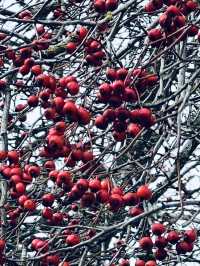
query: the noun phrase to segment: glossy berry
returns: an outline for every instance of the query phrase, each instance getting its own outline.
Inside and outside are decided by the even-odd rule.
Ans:
[[[144,237],[140,239],[139,242],[139,246],[144,250],[148,250],[152,249],[153,245],[153,243],[150,237]]]
[[[80,243],[80,236],[76,234],[71,234],[69,235],[68,235],[66,239],[66,243],[70,246],[74,246]]]
[[[130,135],[130,136],[134,138],[135,137],[139,134],[141,130],[141,126],[139,124],[131,123],[128,125],[127,131]]]
[[[168,231],[167,237],[167,241],[171,243],[171,244],[175,244],[179,241],[180,237],[178,232],[174,231],[170,231],[169,233]]]
[[[146,262],[145,265],[146,266],[157,266],[157,265],[156,261],[152,260],[150,260]]]
[[[67,52],[71,54],[72,53],[76,50],[77,46],[76,43],[72,42],[68,42],[66,45],[66,48]]]
[[[100,190],[101,188],[101,184],[100,180],[96,179],[92,179],[94,180],[90,180],[89,183],[89,188],[92,190],[90,191],[96,192]]]
[[[153,234],[158,235],[160,235],[164,233],[165,231],[165,226],[163,224],[159,223],[154,223],[153,225],[152,223],[151,229]]]
[[[124,203],[124,204],[129,206],[136,205],[139,201],[139,197],[138,199],[137,193],[131,192],[126,193],[123,197]]]
[[[184,254],[188,252],[191,252],[193,249],[193,244],[185,241],[182,241],[176,244],[176,249],[178,254]]]
[[[27,103],[28,101],[28,105],[31,107],[36,107],[37,106],[39,101],[37,96],[32,95],[32,96],[29,97]]]
[[[167,244],[168,242],[166,238],[161,236],[158,236],[155,240],[155,241],[154,243],[156,247],[160,248],[164,248]]]
[[[197,233],[195,229],[189,229],[191,230],[186,230],[184,234],[185,241],[190,242],[194,242],[197,238]]]
[[[54,195],[50,193],[43,195],[42,198],[42,204],[45,206],[51,206],[53,203],[55,199]]]
[[[35,201],[34,201],[30,199],[29,199],[24,202],[24,206],[23,206],[25,210],[30,211],[34,211],[36,209],[36,205]]]
[[[140,259],[137,259],[135,263],[135,266],[145,266],[145,261]]]
[[[152,192],[150,188],[146,185],[143,185],[139,187],[137,191],[137,195],[140,199],[144,200],[148,200],[151,199],[152,195]]]

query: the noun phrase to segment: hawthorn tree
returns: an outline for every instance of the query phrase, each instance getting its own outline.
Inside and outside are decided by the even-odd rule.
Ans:
[[[195,265],[200,265],[200,243],[198,239],[200,215],[199,146],[200,112],[200,94],[199,83],[200,71],[199,40],[198,27],[200,23],[200,11],[198,3],[194,0],[152,0],[148,1],[136,0],[45,0],[11,0],[1,1],[0,12],[0,106],[1,124],[0,171],[0,265],[86,266],[90,265],[117,266]]]

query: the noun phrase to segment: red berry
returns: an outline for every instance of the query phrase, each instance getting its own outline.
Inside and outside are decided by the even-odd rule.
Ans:
[[[139,187],[137,191],[137,195],[140,199],[144,200],[148,200],[151,199],[152,195],[152,192],[147,185],[143,185]]]
[[[0,33],[0,41],[4,40],[7,36],[5,33],[1,32]]]
[[[24,207],[23,205],[24,209],[26,209],[28,211],[34,211],[36,209],[36,205],[35,201],[34,201],[30,199],[26,200],[24,203]]]
[[[82,27],[82,25],[78,30],[77,32],[78,36],[81,41],[85,38],[88,32],[88,29],[86,27]]]
[[[167,7],[166,12],[168,15],[172,16],[176,16],[180,15],[180,9],[174,5],[169,5],[171,6]]]
[[[164,233],[165,231],[165,226],[163,224],[159,223],[154,223],[153,225],[152,223],[151,229],[153,234],[158,235],[160,235]]]
[[[134,205],[136,205],[138,203],[139,199],[137,195],[138,194],[133,192],[129,192],[127,193],[123,196],[124,204],[129,206]]]
[[[40,167],[38,166],[30,166],[28,169],[28,174],[33,177],[35,177],[39,176],[40,172]]]
[[[69,101],[67,102],[66,102],[63,108],[63,113],[67,115],[67,118],[68,116],[70,120],[77,121],[78,119],[78,110],[76,106],[73,102]]]
[[[78,120],[81,125],[85,125],[89,124],[91,116],[89,111],[83,107],[79,107],[78,110]]]
[[[81,149],[76,149],[72,151],[71,156],[73,160],[78,161],[82,160],[83,155],[82,157],[82,155],[83,153]]]
[[[191,230],[186,230],[184,234],[184,237],[187,242],[194,242],[197,238],[197,233],[195,229],[189,229]]]
[[[137,216],[143,213],[143,210],[139,207],[131,207],[133,208],[129,209],[129,215],[133,217]]]
[[[6,243],[4,239],[0,239],[0,252],[2,252],[4,250]]]
[[[109,80],[114,81],[116,78],[117,80],[117,74],[115,69],[109,68],[108,68],[106,72],[106,75]]]
[[[15,188],[17,193],[22,194],[24,194],[26,189],[25,185],[23,183],[19,182],[20,183],[17,183]]]
[[[144,237],[140,239],[139,242],[140,247],[144,250],[148,250],[152,249],[153,245],[153,243],[150,237]]]
[[[57,266],[59,265],[60,259],[58,255],[50,255],[46,257],[46,262],[47,260],[48,265],[52,265]]]
[[[43,240],[38,240],[40,241],[37,241],[35,246],[35,250],[40,250],[41,248],[43,252],[46,252],[48,249],[48,242]]]
[[[7,155],[7,152],[2,150],[0,152],[0,159],[1,161],[6,159]]]
[[[188,36],[192,36],[192,37],[198,34],[198,32],[199,28],[197,26],[193,25],[191,25],[188,30],[187,32]]]
[[[63,219],[63,214],[61,212],[57,212],[53,214],[52,218],[52,222],[54,225],[58,225],[62,223]]]
[[[113,92],[115,95],[119,95],[123,92],[125,87],[124,86],[124,82],[121,80],[117,80],[115,81],[111,84],[111,85]]]
[[[35,75],[37,76],[41,74],[42,74],[42,70],[40,66],[41,65],[35,65],[31,68],[31,72]]]
[[[67,83],[67,88],[70,94],[72,95],[76,95],[79,91],[79,84],[77,82],[73,81]]]
[[[122,188],[117,186],[116,186],[112,189],[111,194],[118,194],[122,196],[123,196],[124,192]]]
[[[141,130],[141,126],[138,124],[132,123],[131,122],[128,126],[127,130],[131,137],[133,137],[133,138],[137,136]]]
[[[155,239],[155,243],[154,241],[156,247],[160,248],[164,248],[167,244],[168,243],[166,238],[161,236],[159,236]]]
[[[42,216],[43,218],[51,220],[53,216],[53,213],[51,209],[47,207],[45,207],[42,211]]]
[[[176,244],[176,249],[178,254],[184,254],[188,252],[191,252],[193,249],[193,244],[185,241],[182,241]]]
[[[157,266],[156,261],[152,260],[150,260],[146,262],[145,265],[146,266]]]
[[[26,195],[21,195],[18,200],[18,201],[20,205],[20,206],[24,206],[25,201],[28,200],[28,196]]]
[[[198,2],[191,0],[190,0],[185,3],[186,7],[189,12],[196,10],[196,9],[198,6]]]
[[[101,188],[101,184],[100,180],[96,179],[92,180],[90,180],[89,183],[89,188],[92,190],[90,191],[96,192],[100,190]]]
[[[76,234],[72,234],[68,235],[66,239],[66,243],[70,246],[72,246],[76,245],[80,243],[80,236]]]
[[[117,194],[112,194],[110,197],[109,202],[111,210],[116,211],[123,206],[123,199],[121,195]]]
[[[82,156],[82,160],[85,164],[86,163],[93,160],[94,158],[92,151],[84,151]]]
[[[33,95],[29,97],[27,103],[28,101],[28,105],[31,107],[36,107],[37,106],[39,101],[38,96]]]
[[[72,42],[68,42],[66,46],[66,48],[67,52],[71,54],[75,51],[77,47],[76,43]]]
[[[108,124],[106,120],[103,115],[100,115],[96,117],[95,122],[95,126],[100,129],[103,130],[107,128]]]
[[[78,180],[76,184],[76,185],[79,190],[86,191],[88,189],[89,185],[89,183],[87,179],[84,179],[82,178]]]
[[[152,30],[148,31],[148,36],[150,41],[154,41],[158,40],[162,38],[162,33],[160,29],[154,28],[155,29],[150,29]]]
[[[137,259],[135,263],[135,266],[145,266],[145,261],[140,259]]]
[[[45,31],[44,25],[36,25],[36,30],[39,35],[42,35]]]
[[[44,194],[42,197],[42,204],[45,206],[52,206],[52,205],[54,202],[55,198],[53,194],[49,193],[48,194]]]
[[[28,74],[30,70],[29,66],[28,65],[24,65],[19,68],[19,73],[23,75],[23,76]]]
[[[119,266],[130,266],[130,264],[129,260],[123,259],[122,259],[119,264]]]
[[[98,191],[96,195],[96,198],[97,202],[102,203],[107,203],[109,199],[109,194],[106,190],[102,189]]]
[[[111,97],[112,90],[112,86],[111,88],[110,84],[106,83],[104,83],[100,85],[99,90],[101,95],[109,97],[110,95]]]
[[[116,9],[118,5],[118,0],[106,0],[105,6],[106,4],[106,10],[108,11],[112,11]]]
[[[116,71],[117,77],[119,80],[124,80],[126,77],[128,73],[128,70],[125,68],[121,68]]]
[[[184,15],[180,15],[182,16],[176,16],[174,20],[175,25],[178,27],[183,27],[185,25],[186,21],[186,19]]]
[[[171,244],[175,244],[179,241],[180,237],[178,233],[179,232],[174,231],[170,231],[167,235],[167,241],[171,243]]]
[[[19,159],[19,155],[17,151],[13,150],[14,151],[9,151],[7,155],[8,159],[11,163],[18,163]]]

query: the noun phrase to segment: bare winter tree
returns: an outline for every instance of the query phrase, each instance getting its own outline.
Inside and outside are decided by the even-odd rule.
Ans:
[[[136,0],[40,0],[0,0],[0,114],[1,118],[0,179],[0,265],[87,266],[113,266],[200,265],[200,242],[198,238],[200,230],[200,70],[200,59],[199,46],[200,6],[197,0],[152,0],[148,1]]]

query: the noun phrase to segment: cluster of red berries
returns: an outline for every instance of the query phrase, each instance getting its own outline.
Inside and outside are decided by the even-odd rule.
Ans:
[[[36,165],[25,165],[24,169],[23,169],[19,166],[17,161],[16,160],[14,164],[13,162],[10,166],[6,165],[2,165],[1,168],[1,173],[4,177],[8,179],[9,183],[10,191],[9,189],[11,198],[16,199],[18,199],[19,204],[23,209],[18,208],[8,213],[9,218],[11,219],[11,224],[13,219],[14,220],[15,220],[19,213],[24,210],[27,211],[34,211],[36,208],[36,202],[30,198],[25,194],[26,192],[26,186],[32,182],[32,180],[40,175],[40,167]],[[7,156],[9,161],[9,153],[13,153],[11,155],[19,160],[19,156],[16,151],[10,151]]]
[[[101,66],[103,62],[101,61],[106,57],[105,53],[102,49],[102,47],[101,42],[91,38],[92,39],[89,39],[84,43],[86,56],[85,57],[86,62],[90,65],[95,66]]]
[[[67,93],[74,96],[78,94],[79,90],[79,84],[74,76],[70,76],[64,77],[59,80],[59,85],[57,88],[56,82],[54,78],[44,74],[42,74],[38,76],[37,75],[36,80],[40,82],[41,85],[45,87],[39,94],[39,98],[41,99],[41,106],[45,108],[44,115],[47,119],[55,121],[58,119],[59,121],[66,117],[70,122],[77,122],[81,125],[87,125],[90,121],[90,113],[86,108],[76,105],[74,101],[70,100],[65,100],[67,97]],[[53,96],[50,102],[49,100],[50,96]],[[51,89],[49,89],[49,81],[50,83]],[[52,78],[52,83],[51,81]]]
[[[101,42],[93,38],[90,38],[84,41],[84,45],[85,59],[88,64],[92,66],[101,66],[102,64],[102,60],[106,57],[105,53],[102,49],[102,47]],[[68,42],[66,45],[66,48],[67,52],[71,54],[72,53],[76,50],[79,44],[83,41],[86,36],[88,32],[88,29],[85,27],[80,27],[75,33],[72,37],[73,40]]]
[[[155,28],[148,31],[148,35],[149,39],[152,43],[153,46],[160,46],[163,42],[163,44],[168,43],[170,44],[180,36],[180,40],[184,39],[188,36],[194,36],[198,34],[198,27],[194,25],[189,26],[191,27],[184,28],[185,25],[186,27],[186,18],[185,16],[189,14],[191,12],[197,9],[198,5],[197,2],[195,2],[190,0],[186,2],[174,1],[172,2],[176,2],[168,6],[163,14],[160,15],[159,19],[159,23],[161,27],[162,28]],[[147,3],[145,10],[148,12],[153,12],[152,7],[154,7],[154,1]],[[155,1],[160,7],[162,1]]]
[[[140,201],[144,200],[148,200],[151,198],[152,194],[151,190],[145,185],[138,188],[137,192],[131,192],[125,193],[121,187],[113,187],[108,179],[105,179],[101,181],[97,178],[89,180],[85,179],[79,179],[73,186],[71,190],[68,194],[68,199],[71,201],[75,201],[80,200],[80,207],[89,207],[95,204],[108,204],[109,209],[114,212],[125,206],[132,206],[137,205]]]
[[[12,199],[17,199],[18,201],[19,207],[15,208],[17,207],[12,208],[9,204],[5,205],[5,208],[7,212],[8,220],[9,224],[15,226],[17,222],[17,219],[22,212],[27,211],[34,211],[36,208],[36,200],[32,199],[26,195],[26,186],[32,182],[32,178],[34,178],[29,174],[28,174],[27,170],[22,171],[19,165],[10,165],[12,166],[3,165],[1,168],[1,173],[4,177],[8,179],[9,191],[9,193]],[[30,168],[34,167],[36,166],[30,166]]]
[[[73,96],[77,95],[79,92],[79,84],[77,80],[74,76],[69,76],[60,78],[58,82],[56,80],[53,76],[42,73],[40,66],[34,65],[31,69],[32,73],[36,76],[35,80],[36,80],[37,85],[43,87],[38,96],[34,95],[29,96],[27,102],[28,106],[33,107],[37,107],[40,99],[41,106],[45,109],[44,115],[48,120],[59,121],[66,117],[72,122],[77,122],[81,125],[87,125],[90,121],[90,114],[86,108],[77,105],[71,100],[66,100],[68,93]],[[20,104],[15,107],[16,112],[22,111],[27,105]],[[5,88],[6,84],[5,80],[1,80],[0,85],[1,89]],[[27,65],[23,65],[23,67]]]
[[[153,12],[162,8],[164,4],[168,6],[172,5],[176,5],[180,10],[180,11],[183,15],[187,15],[191,12],[195,10],[197,8],[198,4],[196,1],[192,0],[185,0],[187,1],[179,0],[150,0],[145,6],[145,10],[148,14],[149,13]]]
[[[70,144],[69,140],[65,137],[65,131],[67,127],[66,123],[64,121],[60,121],[55,124],[55,126],[50,129],[46,138],[46,144],[40,152],[40,156],[48,158],[49,157],[56,158],[60,157],[64,157],[65,166],[74,167],[76,163],[81,161],[85,164],[93,160],[94,158],[93,152],[89,149],[89,145],[84,144],[80,143],[74,144]],[[83,114],[85,110],[86,109],[82,108],[78,110],[82,110]],[[81,121],[83,122],[83,118]]]
[[[155,74],[150,74],[147,70],[139,68],[135,69],[129,73],[128,69],[124,68],[119,68],[121,69],[116,70],[112,68],[108,68],[106,72],[106,76],[108,80],[108,82],[101,84],[99,87],[98,99],[100,103],[108,104],[113,107],[119,107],[123,103],[133,103],[137,102],[142,95],[142,93],[146,91],[149,87],[156,85],[159,77]]]
[[[155,123],[155,118],[152,113],[150,109],[148,108],[134,109],[136,110],[130,111],[125,108],[120,107],[116,109],[106,109],[103,113],[103,114],[96,117],[95,122],[96,127],[103,130],[107,128],[110,122],[111,124],[112,122],[113,136],[116,141],[122,141],[126,138],[126,134],[130,135],[131,137],[135,137],[140,132],[143,127],[147,128],[151,126]]]
[[[103,114],[96,117],[95,122],[96,127],[103,130],[107,128],[110,122],[112,123],[113,133],[113,137],[118,141],[123,141],[126,137],[127,132],[131,137],[134,137],[141,131],[142,127],[148,127],[152,126],[155,122],[155,118],[152,113],[150,109],[146,108],[136,109],[131,111],[126,107],[121,107],[122,103],[125,102],[130,103],[138,101],[141,94],[149,86],[155,85],[158,79],[158,78],[155,74],[149,75],[145,70],[139,69],[135,69],[129,78],[128,70],[124,68],[117,69],[119,70],[112,69],[108,69],[106,73],[107,79],[113,83],[108,82],[100,85],[98,98],[100,102],[104,103],[108,103],[113,108],[109,108],[104,111]],[[131,81],[135,83],[135,87],[130,86]]]
[[[93,2],[95,10],[99,13],[104,13],[110,11],[114,11],[118,6],[118,0],[94,0],[94,4]]]
[[[65,266],[70,266],[70,264],[66,261],[62,263],[60,262],[62,261],[58,255],[54,254],[55,255],[48,255],[43,258],[42,257],[41,265],[43,266],[47,266],[51,265],[60,266],[60,265]],[[40,238],[36,238],[32,240],[31,244],[31,248],[32,250],[37,252],[39,251],[43,253],[47,252],[49,249],[49,245],[47,240],[39,239]],[[72,236],[73,238],[73,235]]]
[[[151,254],[152,250],[152,248],[156,248],[154,253],[155,261],[152,260],[150,265],[148,260],[147,262],[143,261],[145,260],[139,259],[136,261],[135,266],[142,266],[153,265],[151,266],[157,265],[156,260],[161,261],[165,260],[167,256],[167,250],[169,251],[168,252],[173,249],[173,245],[176,245],[176,250],[178,254],[184,254],[187,252],[191,252],[193,249],[193,244],[197,237],[197,232],[193,229],[191,229],[187,230],[181,234],[176,231],[168,231],[167,235],[162,235],[165,233],[166,229],[164,225],[160,223],[154,223],[151,227],[152,235],[156,236],[154,242],[153,242],[151,237],[147,236],[143,237],[139,240],[139,245],[141,249],[147,252],[147,257]]]

